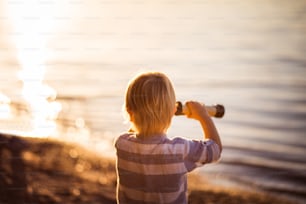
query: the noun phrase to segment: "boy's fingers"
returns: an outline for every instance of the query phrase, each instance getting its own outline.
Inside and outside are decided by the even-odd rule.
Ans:
[[[187,103],[186,101],[186,105],[188,109],[188,114],[186,115],[188,118],[192,118],[192,108],[191,107],[193,102],[192,101],[188,101]]]
[[[185,112],[185,116],[188,118],[190,118],[190,113],[191,113],[190,109],[189,102],[188,100],[185,104],[185,105],[187,108],[188,109],[187,114]]]

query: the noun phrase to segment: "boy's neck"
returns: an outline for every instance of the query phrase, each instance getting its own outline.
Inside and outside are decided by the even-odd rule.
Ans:
[[[147,135],[140,133],[135,133],[136,137],[140,139],[151,139],[155,138],[166,137],[166,133],[162,132],[163,133],[154,133]]]

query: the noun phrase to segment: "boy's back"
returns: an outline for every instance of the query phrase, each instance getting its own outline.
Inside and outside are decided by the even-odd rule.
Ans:
[[[180,138],[169,139],[163,134],[146,137],[137,136],[134,134],[124,134],[118,138],[115,144],[117,151],[117,166],[120,186],[118,184],[118,200],[122,203],[187,203],[187,180],[186,173],[201,165],[215,161],[219,159],[220,153],[218,145],[211,140],[205,141],[193,141]]]

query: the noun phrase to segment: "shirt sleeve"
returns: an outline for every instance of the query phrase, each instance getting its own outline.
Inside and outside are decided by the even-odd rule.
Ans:
[[[220,156],[221,153],[220,148],[213,140],[204,140],[206,141],[200,140],[190,140],[189,142],[188,140],[189,151],[186,157],[185,158],[185,164],[188,171],[190,171],[197,167],[201,166],[207,163],[211,163],[216,162],[219,160]]]

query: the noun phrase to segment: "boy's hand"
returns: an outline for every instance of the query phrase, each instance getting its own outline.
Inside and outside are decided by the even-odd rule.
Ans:
[[[186,104],[187,108],[188,106],[189,114],[187,116],[188,118],[192,118],[198,120],[200,120],[204,118],[209,117],[208,112],[207,112],[204,104],[202,103],[201,103],[194,101],[190,101],[186,102]]]
[[[202,128],[204,132],[204,139],[210,139],[216,142],[218,145],[220,149],[220,153],[222,150],[222,144],[217,130],[205,107],[205,105],[198,102],[192,101],[188,101],[186,104],[187,108],[189,109],[189,113],[187,116],[188,118],[192,118],[198,120],[201,124]]]

